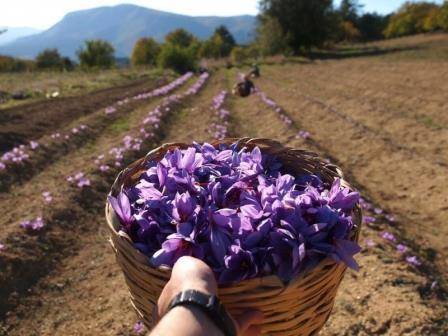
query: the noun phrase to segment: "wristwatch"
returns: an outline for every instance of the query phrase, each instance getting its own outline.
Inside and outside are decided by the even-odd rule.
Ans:
[[[196,290],[187,290],[179,293],[173,298],[168,307],[168,311],[177,306],[194,306],[202,310],[226,336],[237,336],[236,328],[232,319],[216,295],[209,295]]]

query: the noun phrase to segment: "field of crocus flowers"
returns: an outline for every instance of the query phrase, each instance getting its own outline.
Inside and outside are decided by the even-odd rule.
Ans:
[[[448,297],[447,291],[448,261],[447,227],[448,207],[448,58],[440,56],[423,57],[425,48],[432,51],[434,37],[413,39],[398,40],[398,45],[418,43],[417,56],[409,50],[362,57],[307,61],[275,62],[261,66],[262,76],[255,80],[256,93],[247,98],[239,98],[230,94],[233,84],[246,68],[216,68],[203,75],[188,73],[179,77],[160,73],[126,86],[0,110],[0,207],[0,335],[143,335],[145,331],[133,312],[123,278],[107,240],[108,233],[104,221],[104,204],[109,188],[119,170],[162,143],[171,142],[209,141],[226,137],[264,137],[276,139],[290,146],[314,151],[343,168],[347,178],[361,193],[364,220],[360,241],[362,251],[356,258],[360,266],[360,272],[348,270],[338,294],[332,315],[321,335],[447,335]],[[448,45],[448,38],[437,36],[437,44]]]

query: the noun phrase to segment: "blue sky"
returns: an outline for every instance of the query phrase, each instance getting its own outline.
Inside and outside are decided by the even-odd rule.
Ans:
[[[178,13],[190,15],[217,15],[222,16],[244,14],[257,14],[257,7],[258,0],[1,0],[0,21],[0,26],[12,26],[16,27],[23,26],[45,29],[56,23],[67,13],[73,11],[101,6],[114,5],[122,3],[132,3],[147,7]],[[388,13],[399,7],[406,0],[359,0],[364,6],[364,11],[376,11],[382,13]],[[334,0],[337,5],[341,0]]]

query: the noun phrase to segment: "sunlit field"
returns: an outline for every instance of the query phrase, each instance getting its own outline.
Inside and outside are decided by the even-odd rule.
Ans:
[[[0,335],[132,335],[132,327],[137,320],[131,305],[121,271],[115,262],[104,221],[104,203],[110,186],[121,169],[160,144],[171,142],[209,141],[222,137],[259,137],[276,139],[289,146],[313,151],[341,167],[349,181],[361,192],[365,217],[360,240],[362,252],[356,257],[362,269],[357,273],[348,269],[339,291],[333,312],[321,335],[442,335],[446,329],[448,260],[447,237],[448,187],[448,34],[432,34],[365,44],[346,44],[324,52],[318,51],[301,58],[275,58],[260,62],[261,76],[253,81],[260,92],[244,98],[229,94],[240,73],[248,71],[248,67],[227,67],[218,63],[210,69],[210,76],[197,74],[176,75],[172,72],[139,69],[87,72],[0,74],[0,86],[6,91],[40,92],[29,100],[0,105],[0,131],[1,153],[10,159],[0,162],[0,206],[3,210],[0,219]],[[46,98],[46,92],[60,91],[59,97]],[[220,113],[222,106],[230,115]]]

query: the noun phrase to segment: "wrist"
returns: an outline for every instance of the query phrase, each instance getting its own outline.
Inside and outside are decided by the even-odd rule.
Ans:
[[[213,322],[214,326],[218,328],[226,336],[236,336],[236,326],[234,321],[228,313],[225,308],[216,295],[212,295],[196,290],[186,290],[177,294],[168,305],[168,311],[178,306],[193,307],[200,310],[203,314],[207,315],[207,319]]]
[[[224,334],[209,316],[200,308],[192,304],[187,305],[183,305],[177,306],[171,309],[168,314],[172,315],[173,317],[178,316],[179,320],[186,321],[192,321],[191,324],[196,326],[200,326],[201,331],[206,332],[210,336],[224,336]]]

